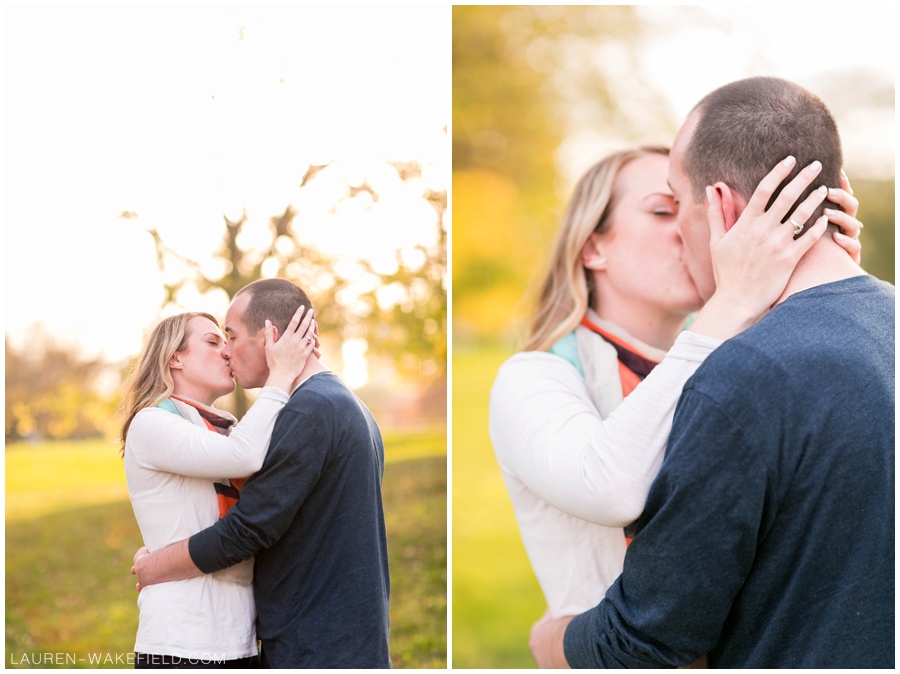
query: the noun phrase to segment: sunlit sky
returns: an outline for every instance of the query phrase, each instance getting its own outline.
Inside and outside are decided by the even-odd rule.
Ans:
[[[148,228],[156,228],[171,248],[208,266],[224,232],[223,215],[238,219],[245,208],[250,220],[242,245],[263,245],[268,220],[292,204],[299,212],[294,227],[325,252],[370,259],[387,267],[395,249],[435,239],[434,212],[422,199],[410,199],[386,161],[416,160],[427,168],[426,182],[434,189],[447,189],[450,59],[449,8],[439,7],[120,7],[6,8],[5,110],[6,148],[6,333],[19,340],[26,327],[38,319],[65,340],[79,344],[85,352],[117,359],[137,352],[145,330],[155,322],[162,297],[162,280]],[[329,214],[349,183],[367,178],[381,197],[371,210],[358,199]],[[228,302],[222,293],[205,298],[187,293],[179,298],[188,307],[223,315]],[[316,189],[298,189],[308,165],[335,162],[315,180]],[[138,214],[136,219],[119,218],[124,211]]]
[[[795,81],[819,95],[831,109],[841,130],[846,164],[850,177],[889,178],[894,175],[895,143],[895,109],[889,108],[872,109],[850,91],[834,86],[839,76],[851,72],[893,83],[898,59],[895,10],[892,6],[849,3],[842,5],[817,5],[785,2],[745,5],[726,2],[710,5],[640,5],[637,12],[645,27],[645,36],[637,46],[637,73],[628,59],[618,59],[616,51],[604,51],[600,55],[613,78],[615,94],[624,105],[639,105],[643,99],[629,100],[633,80],[640,77],[666,98],[679,123],[705,94],[728,82],[750,76],[776,76]],[[621,139],[605,138],[589,131],[572,135],[557,154],[562,169],[571,183],[600,156],[623,145]],[[647,141],[669,143],[672,138],[653,134]],[[633,118],[642,119],[642,109],[630,108]]]
[[[119,360],[138,351],[145,330],[158,318],[162,281],[147,228],[157,228],[172,248],[207,265],[221,235],[223,214],[236,219],[245,208],[253,225],[243,243],[259,240],[269,218],[293,203],[315,243],[328,252],[378,259],[403,246],[432,236],[429,209],[403,199],[402,188],[383,175],[385,160],[415,160],[432,167],[428,179],[435,188],[448,188],[449,140],[443,129],[450,123],[450,7],[197,6],[5,7],[5,330],[15,343],[35,320],[88,353]],[[644,75],[683,116],[704,93],[727,81],[753,74],[776,74],[799,82],[853,66],[874,69],[893,80],[896,57],[893,9],[880,6],[776,6],[705,8],[733,31],[684,21],[676,7],[642,6],[640,15],[663,32],[646,45],[641,62]],[[328,217],[341,183],[302,193],[297,188],[307,165],[334,161],[335,177],[380,180],[382,199],[373,210],[356,203]],[[894,116],[856,120],[844,148],[849,160],[893,173]],[[183,295],[188,307],[224,314],[225,297]],[[592,145],[577,137],[560,150],[572,167]],[[138,219],[118,218],[123,211],[137,213]]]

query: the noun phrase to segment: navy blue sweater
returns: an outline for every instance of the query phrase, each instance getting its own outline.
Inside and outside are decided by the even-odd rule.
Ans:
[[[296,390],[276,421],[267,456],[261,470],[247,480],[239,501],[224,519],[189,539],[192,561],[207,574],[256,555],[254,587],[258,616],[258,636],[262,640],[264,663],[273,668],[390,668],[388,647],[390,582],[381,488],[384,460],[382,436],[370,412],[336,376],[328,372],[314,375]]]
[[[792,296],[751,329],[718,348],[689,380],[677,407],[666,456],[625,559],[624,571],[597,607],[573,620],[565,634],[565,654],[572,667],[644,667],[683,666],[708,653],[710,666],[733,668],[865,668],[894,666],[894,380],[894,287],[869,277],[858,277],[812,288]]]

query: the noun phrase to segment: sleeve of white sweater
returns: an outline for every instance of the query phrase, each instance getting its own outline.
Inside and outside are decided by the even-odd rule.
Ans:
[[[245,477],[259,470],[265,458],[276,417],[289,399],[285,392],[275,387],[265,387],[239,424],[226,436],[208,430],[164,409],[153,407],[142,410],[134,417],[127,436],[126,452],[130,451],[138,465],[147,469],[200,478]]]
[[[602,419],[591,401],[584,379],[571,364],[556,356],[541,352],[515,354],[500,369],[491,392],[489,423],[492,442],[502,469],[515,475],[526,487],[555,508],[582,519],[609,527],[625,527],[641,514],[649,488],[661,465],[676,405],[685,382],[721,341],[688,331],[682,332],[664,359],[648,376],[606,419]]]

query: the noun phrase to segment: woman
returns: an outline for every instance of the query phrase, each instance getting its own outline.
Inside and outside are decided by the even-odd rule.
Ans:
[[[825,231],[826,219],[821,217],[807,233],[796,240],[781,198],[763,215],[773,223],[770,238],[757,242],[743,218],[726,234],[723,223],[711,222],[717,290],[687,331],[682,330],[687,318],[704,305],[682,260],[682,244],[676,226],[676,205],[667,186],[668,149],[649,147],[613,154],[589,170],[577,187],[558,236],[525,349],[501,366],[491,393],[490,433],[529,558],[553,617],[578,614],[595,606],[622,570],[627,540],[623,529],[640,515],[650,486],[660,466],[675,407],[683,385],[713,348],[751,325],[779,298],[798,260]],[[829,198],[854,215],[858,205],[844,180],[843,189],[831,190]],[[824,197],[815,191],[789,215],[804,223]],[[784,195],[798,194],[811,182],[814,171],[807,168],[784,189]],[[830,220],[855,235],[861,226],[850,213],[832,213]],[[842,234],[834,238],[853,255],[858,255],[858,242]],[[787,178],[793,166],[782,163],[769,174]],[[774,250],[787,250],[788,256],[771,254]]]
[[[156,326],[126,387],[122,436],[126,476],[132,505],[145,544],[151,551],[187,537],[215,523],[238,498],[243,479],[261,468],[277,415],[288,400],[292,384],[317,346],[312,310],[301,320],[301,306],[279,340],[275,341],[275,329],[266,321],[266,359],[271,372],[256,401],[237,427],[233,416],[211,406],[235,387],[228,361],[224,354],[225,340],[215,319],[206,313],[185,313],[165,319]],[[252,559],[222,571],[192,579],[154,585],[143,589],[138,596],[140,618],[135,647],[137,667],[250,667],[257,655]]]

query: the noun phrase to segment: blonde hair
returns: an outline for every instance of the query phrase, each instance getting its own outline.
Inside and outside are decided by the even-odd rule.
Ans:
[[[656,154],[668,156],[669,149],[661,146],[645,146],[618,152],[606,157],[588,170],[579,181],[569,204],[561,227],[557,234],[551,255],[549,269],[540,287],[536,310],[530,320],[530,336],[523,347],[525,351],[547,350],[560,338],[579,324],[594,300],[592,276],[581,262],[582,249],[592,233],[603,233],[609,230],[609,217],[615,202],[614,185],[616,177],[624,165],[639,157]]]
[[[154,406],[171,395],[174,389],[174,383],[169,368],[169,362],[174,354],[186,348],[187,326],[190,319],[197,317],[207,318],[218,326],[217,320],[209,314],[201,312],[187,312],[163,319],[153,330],[139,359],[123,386],[125,390],[121,406],[121,410],[124,417],[121,434],[121,448],[120,453],[124,455],[125,442],[129,428],[136,414],[142,409]]]

